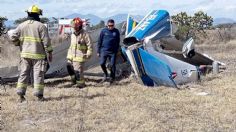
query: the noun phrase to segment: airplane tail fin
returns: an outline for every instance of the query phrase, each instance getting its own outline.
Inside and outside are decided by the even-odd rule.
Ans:
[[[126,25],[127,23],[126,27],[126,31],[125,36],[127,36],[138,24],[138,22],[133,19],[129,14],[127,18],[127,22]]]

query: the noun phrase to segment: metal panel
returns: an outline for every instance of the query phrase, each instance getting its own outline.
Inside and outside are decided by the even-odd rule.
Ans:
[[[163,62],[154,56],[150,54],[144,50],[140,48],[139,47],[139,52],[141,57],[143,66],[144,66],[145,72],[157,85],[161,86],[161,85],[173,87],[177,87],[173,79],[172,78],[172,72],[169,66],[164,62]]]

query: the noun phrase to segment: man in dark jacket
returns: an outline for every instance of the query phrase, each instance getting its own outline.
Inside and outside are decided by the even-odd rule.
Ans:
[[[107,23],[107,27],[102,30],[100,34],[100,36],[98,41],[97,50],[97,54],[99,58],[100,56],[100,64],[102,69],[104,73],[104,76],[103,81],[106,81],[108,77],[108,75],[106,67],[106,62],[108,58],[110,60],[111,72],[110,76],[110,80],[111,84],[115,79],[116,65],[116,58],[118,50],[119,50],[120,36],[119,30],[114,27],[115,25],[115,24],[114,20],[110,19]]]

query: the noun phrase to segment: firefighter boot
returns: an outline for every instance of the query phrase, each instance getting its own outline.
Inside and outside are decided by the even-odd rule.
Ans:
[[[17,93],[17,94],[19,97],[19,102],[24,102],[26,100],[24,96],[26,91],[26,89],[22,88],[18,88]]]
[[[19,95],[20,99],[19,97],[19,102],[21,103],[27,100],[25,99],[24,95]]]
[[[38,96],[38,101],[42,101],[41,102],[45,101],[45,97],[44,99],[43,95],[39,95],[41,96]]]
[[[73,86],[74,85],[76,84],[76,77],[73,65],[71,63],[67,63],[67,70],[71,78],[71,82]]]
[[[78,80],[76,81],[77,87],[82,88],[83,88],[87,85],[85,85],[85,81],[83,80]]]
[[[74,85],[76,84],[76,77],[77,76],[73,75],[69,77],[71,77],[71,84]]]

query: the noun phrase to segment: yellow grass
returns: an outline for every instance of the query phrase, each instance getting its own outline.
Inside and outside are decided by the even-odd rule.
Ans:
[[[80,89],[69,86],[69,78],[46,80],[45,96],[47,101],[43,102],[39,102],[32,95],[33,88],[29,87],[27,93],[27,102],[22,103],[18,103],[16,94],[15,84],[6,87],[6,92],[2,86],[0,91],[1,107],[1,123],[0,128],[2,131],[37,132],[60,132],[97,131],[101,132],[108,131],[122,131],[126,132],[132,131],[136,132],[147,131],[185,131],[189,132],[194,131],[236,131],[236,125],[236,62],[235,58],[236,40],[226,44],[221,44],[201,45],[200,50],[205,52],[227,64],[227,69],[218,75],[208,75],[202,78],[202,82],[188,84],[180,86],[180,90],[165,87],[153,88],[149,88],[135,83],[131,78],[123,79],[114,86],[107,86],[107,84],[98,85],[95,81],[100,79],[99,77],[95,78],[87,76],[89,86],[84,89]],[[98,67],[100,71],[94,70],[96,72],[102,72]]]

